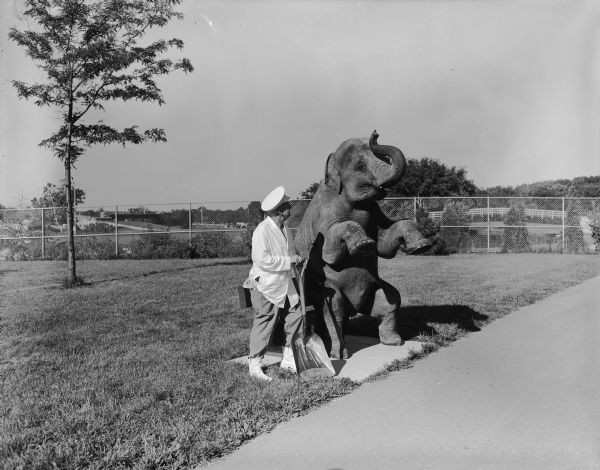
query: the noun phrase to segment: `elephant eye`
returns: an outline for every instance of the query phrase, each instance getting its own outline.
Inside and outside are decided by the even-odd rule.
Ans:
[[[354,166],[354,170],[358,172],[363,172],[367,170],[365,162],[361,161],[357,161]]]

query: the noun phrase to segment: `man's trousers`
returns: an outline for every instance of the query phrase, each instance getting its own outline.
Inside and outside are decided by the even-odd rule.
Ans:
[[[300,301],[296,306],[291,307],[287,298],[283,308],[278,307],[265,298],[263,294],[256,289],[252,289],[251,294],[251,299],[254,310],[254,319],[250,337],[249,358],[262,357],[265,353],[271,343],[277,322],[283,316],[285,320],[284,328],[286,335],[286,346],[291,346],[292,338],[295,333],[299,331],[302,326],[302,314]]]

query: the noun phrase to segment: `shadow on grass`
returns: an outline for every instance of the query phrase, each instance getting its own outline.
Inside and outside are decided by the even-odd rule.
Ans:
[[[186,271],[200,269],[213,266],[238,265],[243,265],[252,263],[247,259],[240,259],[238,260],[223,260],[198,264],[198,265],[175,268],[168,269],[154,270],[142,273],[138,273],[124,276],[113,277],[104,279],[95,280],[90,283],[97,284],[108,282],[131,279],[147,277],[153,275]]]
[[[397,319],[399,332],[404,340],[409,340],[423,334],[432,335],[436,333],[436,329],[430,323],[453,324],[466,331],[471,332],[481,331],[478,325],[484,322],[489,318],[465,305],[425,305],[423,306],[409,306],[401,308]],[[358,314],[349,320],[346,334],[378,338],[379,317]]]

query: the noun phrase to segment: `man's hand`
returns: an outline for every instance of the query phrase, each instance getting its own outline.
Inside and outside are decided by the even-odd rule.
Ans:
[[[298,265],[301,265],[304,261],[304,260],[301,256],[297,255],[291,255],[290,257],[291,263]]]

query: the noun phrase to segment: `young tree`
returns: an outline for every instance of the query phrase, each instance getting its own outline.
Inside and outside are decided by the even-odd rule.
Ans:
[[[566,212],[566,218],[565,222],[566,226],[564,231],[565,243],[565,251],[569,253],[578,253],[585,252],[585,244],[584,235],[580,225],[581,215],[586,212],[578,200],[569,200]]]
[[[423,206],[419,205],[416,210],[415,217],[416,223],[417,221],[419,231],[426,237],[435,236],[440,230],[440,224],[435,222],[430,216],[428,211]]]
[[[47,183],[42,190],[42,195],[38,198],[32,198],[31,203],[32,207],[36,208],[47,207],[67,207],[67,199],[64,187],[59,187],[51,183]],[[84,190],[75,187],[72,198],[75,204],[78,205],[82,204],[85,200],[86,195]]]
[[[460,202],[450,201],[445,206],[441,216],[440,229],[439,235],[444,241],[447,248],[450,252],[467,252],[471,244],[471,239],[469,230],[470,220],[467,214],[468,208],[464,203]]]
[[[139,132],[136,125],[120,130],[114,128],[100,120],[92,119],[90,111],[104,111],[104,105],[111,100],[138,100],[163,104],[164,100],[155,78],[178,69],[189,73],[194,69],[188,59],[173,61],[162,55],[172,47],[182,49],[183,43],[180,39],[158,40],[142,46],[140,42],[151,29],[165,26],[172,18],[182,18],[182,14],[175,9],[181,0],[25,0],[26,9],[23,14],[32,25],[31,29],[19,30],[14,27],[10,29],[9,38],[24,48],[26,53],[47,76],[43,83],[26,83],[17,80],[11,81],[20,98],[33,99],[36,105],[53,107],[60,113],[62,120],[56,132],[39,144],[49,149],[63,162],[65,170],[65,191],[67,202],[69,285],[77,284],[73,231],[74,223],[74,206],[71,171],[75,162],[93,144],[158,142],[166,141],[165,130],[156,128]]]
[[[435,255],[449,255],[449,250],[447,247],[447,242],[439,236],[440,230],[440,223],[434,221],[425,207],[418,205],[415,214],[415,218],[418,230],[422,233],[424,237],[429,238],[433,243],[433,245],[425,251],[420,253],[420,255],[430,256]]]
[[[64,211],[68,204],[67,197],[64,189],[65,185],[63,184],[61,188],[52,183],[48,183],[43,187],[42,195],[38,198],[34,198],[30,201],[33,208],[52,208],[51,210],[55,225],[62,225],[68,222],[68,211]],[[75,205],[79,205],[83,203],[85,199],[85,191],[81,189],[71,187],[73,204]]]
[[[261,208],[261,201],[251,201],[248,206],[247,211],[248,209],[248,219],[249,225],[253,225],[255,226],[259,224],[263,219],[264,214]]]
[[[517,205],[510,208],[503,221],[506,227],[503,231],[502,244],[502,252],[527,252],[531,251],[531,247],[529,239],[529,233],[526,224],[526,219],[525,208],[521,205]]]

